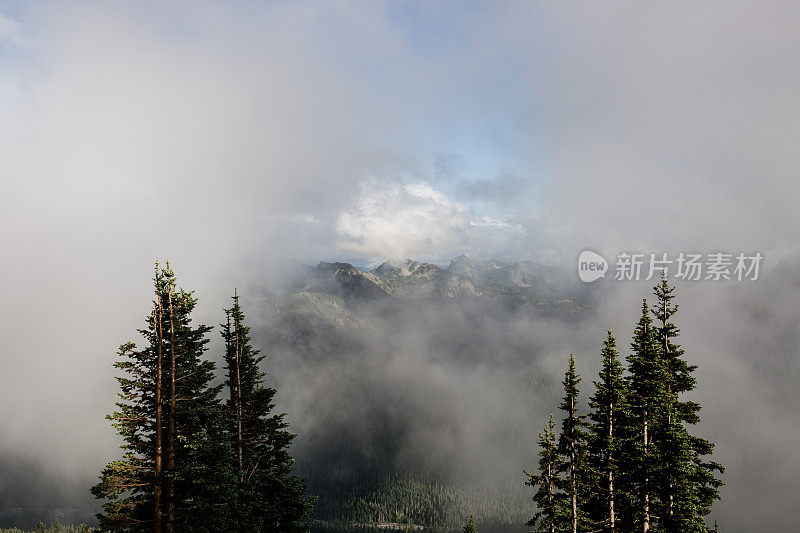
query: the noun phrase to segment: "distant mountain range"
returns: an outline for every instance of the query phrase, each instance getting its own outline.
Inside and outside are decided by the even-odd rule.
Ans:
[[[518,406],[557,394],[557,383],[538,367],[540,354],[551,353],[549,343],[590,313],[592,294],[573,272],[526,261],[475,260],[461,254],[444,266],[410,260],[384,263],[366,270],[344,262],[321,262],[314,266],[295,262],[285,265],[267,293],[263,326],[256,334],[269,349],[273,374],[287,379],[282,388],[294,401],[295,416],[307,421],[295,446],[298,471],[310,481],[311,493],[319,498],[315,507],[316,519],[357,523],[374,521],[378,509],[384,517],[430,525],[456,525],[470,512],[497,524],[523,523],[530,517],[529,495],[516,477],[524,464],[515,460],[536,436],[527,432],[528,413]],[[485,409],[467,400],[478,396],[488,399]]]
[[[421,263],[410,259],[402,262],[387,261],[374,268],[365,270],[343,262],[321,262],[315,266],[294,262],[287,270],[288,287],[287,302],[289,311],[305,311],[325,315],[332,319],[340,308],[356,303],[383,300],[395,301],[476,299],[507,302],[513,305],[528,306],[538,311],[573,314],[583,309],[585,298],[575,276],[563,270],[528,261],[507,263],[492,259],[477,261],[463,254],[451,260],[447,267],[429,263]]]

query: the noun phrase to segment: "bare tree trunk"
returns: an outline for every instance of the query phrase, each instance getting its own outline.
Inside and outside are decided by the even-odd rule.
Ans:
[[[609,514],[610,530],[612,533],[615,531],[615,527],[616,521],[614,503],[615,505],[614,488],[614,481],[613,472],[609,471],[608,482],[609,480],[609,490],[611,494],[609,501]]]
[[[648,421],[649,413],[647,407],[645,407],[643,415],[643,447],[644,457],[646,462],[645,467],[646,472],[645,476],[644,485],[643,525],[643,533],[648,533],[650,529],[650,485],[648,447]],[[646,325],[644,329],[645,335],[649,332]]]
[[[235,359],[236,381],[236,392],[237,396],[236,401],[237,431],[237,458],[240,477],[244,477],[243,460],[243,443],[242,420],[242,403],[241,386],[240,363],[241,359],[239,337],[239,320],[238,315],[239,307],[237,290],[235,288],[235,294],[234,298],[235,304],[234,308],[235,336]]]
[[[572,520],[572,532],[577,533],[577,483],[576,474],[575,436],[573,433],[570,445],[571,494]],[[570,416],[574,416],[575,410],[574,399],[571,397]]]
[[[235,350],[234,348],[234,354],[231,358],[231,347],[235,345],[235,340],[232,344],[229,337],[226,341],[226,358],[229,358],[229,366],[228,370],[230,401],[230,406],[236,418],[238,418],[237,398],[236,389],[236,373]],[[227,332],[231,333],[231,311],[226,309],[227,328]],[[234,330],[234,336],[236,333],[234,328]]]
[[[616,523],[614,506],[615,500],[613,467],[613,463],[610,450],[609,449],[607,458],[608,480],[609,502],[609,517],[610,529],[612,533],[615,529],[615,521]],[[613,401],[609,404],[609,428],[608,437],[609,447],[612,443],[613,439],[614,413],[614,406]]]
[[[572,517],[572,532],[577,533],[577,506],[576,483],[576,477],[574,463],[573,461],[573,465],[571,468],[571,477],[572,491],[571,495]],[[574,461],[574,450],[571,454],[571,460]]]
[[[672,477],[670,474],[668,484],[668,513],[670,528],[673,520],[674,510],[674,482]],[[662,326],[666,332],[667,305],[666,300],[664,300],[662,309],[663,317]],[[665,333],[664,338],[664,350],[665,354],[670,354],[671,352],[669,348],[669,341]],[[671,407],[668,411],[668,421],[667,419],[668,429],[671,426],[672,410]],[[668,397],[671,402],[671,385],[668,385]]]
[[[162,401],[162,333],[161,325],[162,313],[162,309],[160,295],[160,290],[157,295],[158,299],[158,304],[153,313],[153,319],[154,333],[156,334],[157,356],[157,364],[155,386],[155,405],[156,409],[155,424],[155,438],[154,491],[154,533],[161,533],[162,529],[162,458],[163,450]]]
[[[175,436],[176,384],[176,364],[177,352],[174,328],[174,317],[172,301],[172,288],[170,284],[168,292],[169,310],[170,344],[170,389],[169,393],[170,407],[170,412],[168,434],[167,481],[167,533],[172,533],[173,529],[175,503],[174,484],[175,454]]]
[[[648,533],[650,529],[650,517],[649,500],[650,502],[649,494],[650,488],[649,486],[650,480],[648,471],[645,476],[644,489],[643,523],[643,533]],[[648,448],[648,413],[645,408],[644,417],[644,429],[643,433],[644,441],[644,454],[645,460],[648,464],[645,465],[645,469],[649,470]]]
[[[670,473],[668,483],[668,522],[670,529],[674,527],[673,525],[674,507],[674,482],[673,477]],[[671,410],[668,414],[668,427],[671,426],[671,421],[672,415]]]
[[[552,512],[553,506],[553,500],[554,488],[552,480],[552,456],[550,456],[548,462],[548,502],[549,508]],[[555,533],[555,524],[552,516],[551,515],[550,533]]]

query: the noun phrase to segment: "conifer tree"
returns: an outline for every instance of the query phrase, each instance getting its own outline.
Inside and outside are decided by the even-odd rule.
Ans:
[[[471,514],[468,523],[464,526],[463,531],[463,533],[477,533],[477,530],[474,522],[474,518]]]
[[[664,413],[666,402],[666,393],[663,363],[658,350],[657,341],[646,299],[642,303],[642,313],[634,332],[631,353],[628,357],[629,369],[629,402],[631,413],[631,425],[628,429],[633,435],[625,451],[625,459],[626,477],[630,484],[629,488],[634,496],[634,521],[643,533],[648,533],[653,525],[653,517],[661,514],[657,507],[657,487],[660,462],[654,442],[654,435],[657,425]]]
[[[669,286],[666,276],[662,276],[661,282],[653,289],[658,302],[651,309],[655,319],[654,329],[660,357],[663,363],[665,394],[665,411],[659,432],[658,445],[663,464],[660,483],[664,507],[662,521],[664,530],[669,533],[706,532],[704,517],[709,514],[713,501],[719,498],[718,488],[722,485],[715,473],[724,469],[716,462],[704,460],[713,450],[713,444],[703,438],[690,436],[686,425],[695,425],[699,420],[700,405],[696,402],[684,401],[679,396],[696,388],[696,380],[692,374],[698,368],[684,360],[684,351],[676,342],[680,332],[672,320],[679,306],[673,302],[675,288]]]
[[[565,475],[564,490],[567,503],[569,522],[568,532],[576,533],[584,528],[587,518],[585,514],[585,503],[587,495],[587,488],[586,483],[588,476],[586,461],[586,444],[585,415],[578,415],[579,387],[581,376],[576,372],[574,356],[570,354],[569,365],[563,381],[564,393],[560,408],[565,413],[562,422],[562,427],[558,445],[558,453],[560,457],[559,471]]]
[[[622,444],[624,440],[625,425],[628,414],[626,381],[623,375],[623,369],[616,346],[616,339],[609,330],[601,351],[602,363],[598,381],[594,381],[595,391],[589,402],[591,410],[589,416],[590,421],[588,442],[590,471],[593,479],[593,491],[590,499],[589,512],[596,531],[610,532],[619,531],[623,504],[627,497],[622,488],[620,471],[622,460]]]
[[[258,368],[265,356],[251,346],[250,328],[235,292],[233,306],[225,310],[227,321],[222,326],[222,334],[225,344],[225,368],[227,372],[226,385],[230,393],[226,411],[228,423],[227,432],[234,454],[232,465],[237,473],[239,489],[235,527],[235,531],[252,531],[289,533],[295,531],[305,531],[305,521],[312,504],[306,496],[307,486],[305,482],[292,474],[293,462],[288,449],[294,437],[288,430],[283,414],[273,413],[276,390],[265,385],[265,373]]]
[[[121,390],[116,411],[108,416],[122,439],[123,458],[107,464],[92,492],[96,497],[107,500],[98,516],[104,531],[202,531],[219,526],[214,521],[220,506],[218,495],[211,491],[226,479],[218,465],[200,459],[224,457],[227,444],[220,439],[221,414],[216,397],[220,388],[210,386],[215,364],[202,359],[210,328],[203,325],[192,327],[190,316],[197,302],[192,293],[177,288],[174,274],[168,264],[163,269],[156,264],[153,310],[144,329],[138,330],[148,345],[140,351],[133,342],[124,343],[118,352],[119,360],[113,365],[125,374],[117,378]]]
[[[539,473],[536,475],[524,472],[527,477],[526,485],[537,488],[533,498],[538,510],[534,517],[526,524],[533,528],[536,533],[555,533],[559,525],[564,523],[567,515],[565,511],[563,494],[561,490],[563,481],[558,470],[559,458],[557,446],[556,425],[552,415],[550,415],[548,422],[538,436],[539,456]]]
[[[687,428],[699,421],[700,404],[683,400],[680,395],[695,388],[694,367],[685,362],[683,349],[676,343],[679,332],[672,319],[677,310],[672,289],[663,278],[654,291],[659,301],[651,310],[644,299],[628,357],[628,375],[624,375],[613,335],[608,332],[601,351],[603,362],[590,404],[588,435],[584,431],[583,417],[577,414],[578,385],[580,381],[572,356],[563,384],[566,392],[559,407],[565,412],[560,436],[556,440],[553,419],[539,436],[539,475],[528,475],[527,485],[539,487],[534,499],[540,511],[529,523],[538,532],[572,531],[706,533],[705,519],[719,494],[721,465],[706,458],[713,452],[713,444],[703,438],[691,435]],[[549,476],[554,462],[557,468],[555,477]]]

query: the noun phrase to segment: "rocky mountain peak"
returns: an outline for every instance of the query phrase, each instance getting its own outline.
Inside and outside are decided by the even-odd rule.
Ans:
[[[388,261],[383,263],[369,272],[377,277],[381,279],[387,279],[399,277],[403,278],[413,276],[430,276],[444,269],[436,265],[425,263],[420,263],[413,260],[409,259],[403,262],[398,262]]]
[[[451,260],[447,268],[410,259],[402,261],[386,261],[371,270],[365,271],[345,262],[319,262],[316,267],[297,268],[295,291],[327,294],[344,298],[348,301],[371,300],[386,298],[409,300],[424,298],[461,298],[502,299],[513,302],[526,302],[541,306],[545,302],[555,302],[559,305],[574,305],[573,295],[578,294],[572,277],[567,272],[528,261],[506,263],[495,259],[475,260],[462,254]]]

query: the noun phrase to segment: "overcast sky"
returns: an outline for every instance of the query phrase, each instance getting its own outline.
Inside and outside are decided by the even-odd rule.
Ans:
[[[5,249],[43,269],[41,258],[57,256],[67,266],[84,271],[90,257],[137,270],[159,256],[220,267],[261,252],[312,260],[337,257],[370,262],[410,256],[442,261],[461,251],[484,257],[571,259],[581,248],[761,249],[786,247],[796,241],[795,196],[787,193],[799,155],[793,147],[799,128],[796,11],[790,4],[677,3],[661,9],[633,2],[612,7],[530,2],[454,3],[154,2],[13,2],[0,5],[0,154],[4,184],[2,211]]]
[[[673,2],[661,5],[639,2],[190,2],[0,2],[0,277],[2,443],[31,447],[52,431],[61,436],[57,455],[88,463],[104,443],[87,447],[83,434],[109,431],[103,416],[112,387],[110,355],[147,313],[152,262],[171,259],[185,287],[197,288],[206,322],[214,323],[231,287],[257,275],[266,260],[295,257],[306,262],[336,259],[366,264],[407,257],[443,262],[463,252],[476,258],[529,259],[569,266],[584,247],[611,254],[621,251],[761,251],[771,264],[797,253],[800,230],[797,187],[800,129],[800,7],[794,2]],[[24,397],[43,398],[26,410],[8,408]]]

